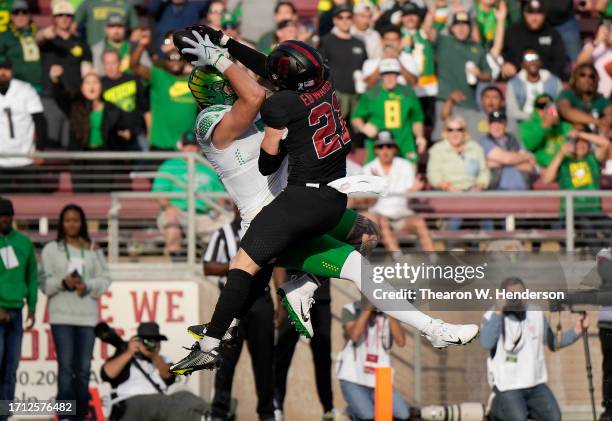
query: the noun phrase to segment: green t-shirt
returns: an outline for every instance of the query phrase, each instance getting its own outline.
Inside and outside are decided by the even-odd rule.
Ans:
[[[183,133],[192,128],[197,114],[197,105],[188,86],[188,75],[176,76],[154,65],[151,69],[150,90],[150,103],[152,115],[151,146],[168,150],[175,150],[177,142]]]
[[[491,8],[489,11],[485,11],[482,9],[480,4],[475,4],[475,19],[481,38],[481,42],[482,46],[486,48],[490,48],[493,43],[497,27],[497,20],[495,16],[495,9]]]
[[[14,78],[25,81],[33,85],[38,92],[40,92],[41,84],[42,68],[40,58],[40,51],[38,45],[35,40],[36,28],[35,24],[31,24],[29,27],[23,30],[17,30],[13,25],[9,25],[9,30],[0,33],[0,55],[10,59],[13,67]]]
[[[379,131],[388,130],[392,132],[398,144],[400,155],[413,162],[417,162],[417,156],[414,136],[412,130],[412,125],[416,122],[423,122],[424,116],[419,100],[411,87],[399,85],[392,91],[387,91],[379,84],[365,92],[360,98],[356,108],[352,114],[351,118],[360,118],[374,125]],[[368,150],[367,163],[375,158],[373,147],[374,139],[367,139],[366,144]]]
[[[566,134],[572,129],[572,125],[564,121],[554,126],[547,128],[542,128],[542,119],[535,111],[531,119],[520,123],[519,128],[520,138],[526,149],[533,153],[539,166],[547,167],[553,159],[561,147],[566,141]]]
[[[11,230],[6,237],[0,234],[0,249],[7,250],[3,252],[4,258],[0,259],[0,308],[9,309],[22,309],[25,300],[27,302],[29,311],[35,311],[37,301],[38,285],[38,278],[36,257],[36,253],[31,240],[24,234],[15,230]],[[13,259],[9,259],[9,252],[7,248],[11,248],[14,253],[10,253],[10,257],[15,256],[17,261],[16,263]]]
[[[89,147],[92,149],[98,149],[104,145],[104,141],[102,131],[103,109],[98,111],[92,111],[89,118],[90,122]]]
[[[468,61],[473,62],[481,71],[490,72],[490,69],[486,61],[486,54],[482,46],[470,40],[462,42],[449,35],[439,35],[437,41],[434,46],[436,50],[437,66],[438,71],[439,89],[437,99],[444,101],[452,91],[459,90],[466,96],[466,100],[457,104],[458,107],[467,108],[477,110],[476,93],[476,85],[470,86],[467,81],[465,68]]]
[[[10,23],[10,13],[12,5],[13,0],[0,0],[0,32],[4,32],[8,30],[8,27]]]
[[[558,100],[563,99],[568,100],[573,108],[579,109],[591,115],[595,112],[598,117],[603,115],[606,108],[612,104],[610,100],[606,98],[598,92],[594,100],[590,102],[586,102],[579,98],[576,94],[572,89],[565,89],[559,94]]]
[[[566,190],[598,190],[600,187],[600,164],[593,153],[589,153],[586,157],[580,160],[568,157],[563,160],[559,169],[558,180],[561,189]],[[574,211],[578,213],[594,213],[601,212],[601,199],[597,197],[576,197],[574,200]],[[563,214],[565,207],[565,201],[561,200],[561,211]]]
[[[196,163],[195,170],[196,192],[225,192],[224,187],[214,170],[200,163]],[[159,173],[169,174],[181,182],[187,185],[188,179],[188,167],[187,160],[180,158],[168,160],[162,163],[158,170]],[[178,185],[171,180],[157,176],[154,181],[152,190],[155,192],[187,192],[186,188]],[[171,205],[183,211],[187,211],[188,206],[188,202],[187,198],[176,198],[170,200]],[[196,198],[196,207],[197,213],[203,214],[208,212],[211,208],[202,200]]]
[[[123,0],[84,0],[79,6],[75,14],[75,21],[85,25],[87,36],[87,41],[90,46],[105,38],[105,34],[104,30],[108,16],[112,14],[118,14],[126,18],[128,28],[133,29],[138,25],[138,17],[134,7],[130,4]]]

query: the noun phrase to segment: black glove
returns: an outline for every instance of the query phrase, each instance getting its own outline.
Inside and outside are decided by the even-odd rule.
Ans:
[[[212,43],[218,46],[225,46],[225,43],[222,43],[222,38],[224,37],[224,33],[220,30],[216,30],[206,25],[193,25],[186,28],[187,30],[194,31],[198,32],[203,38],[208,35]]]

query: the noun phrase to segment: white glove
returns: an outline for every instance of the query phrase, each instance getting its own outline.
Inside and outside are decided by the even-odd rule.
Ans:
[[[233,63],[228,58],[227,49],[220,48],[211,42],[207,34],[203,39],[198,32],[192,30],[192,33],[197,40],[197,42],[184,36],[182,40],[188,44],[193,46],[195,48],[183,48],[181,51],[182,54],[191,54],[199,58],[198,60],[190,62],[193,66],[206,66],[208,65],[216,67],[219,71],[223,72]]]

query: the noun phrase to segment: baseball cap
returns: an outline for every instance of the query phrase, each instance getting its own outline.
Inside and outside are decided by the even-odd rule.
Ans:
[[[22,10],[28,12],[29,12],[29,6],[27,2],[23,0],[15,0],[12,5],[11,10],[11,12],[22,11]]]
[[[5,216],[13,216],[14,214],[14,210],[12,202],[8,199],[4,198],[0,198],[0,215]]]
[[[507,118],[506,114],[504,110],[500,110],[498,111],[494,111],[490,113],[489,112],[488,119],[489,123],[496,122],[507,122]]]
[[[455,13],[452,18],[451,25],[460,24],[466,24],[471,25],[471,21],[468,13],[463,11],[462,11]]]
[[[379,66],[379,70],[380,74],[393,73],[400,74],[400,64],[398,60],[393,58],[387,58],[381,60]]]
[[[353,13],[356,14],[366,12],[374,13],[375,11],[375,6],[371,3],[368,1],[363,1],[353,7]]]
[[[109,14],[106,21],[106,25],[112,26],[116,26],[120,25],[122,26],[126,26],[126,20],[124,16],[120,14],[116,13],[111,13],[113,14]]]
[[[59,0],[61,1],[56,1],[53,3],[52,10],[52,14],[53,16],[60,15],[74,15],[75,13],[74,7],[67,1],[63,0]]]
[[[340,13],[347,12],[351,14],[352,16],[353,12],[353,8],[349,5],[341,5],[336,7],[335,7],[332,12],[333,17],[335,17],[339,15]]]
[[[408,2],[403,5],[401,11],[402,9],[402,15],[420,15],[421,13],[421,9],[415,4],[411,2]]]
[[[12,64],[9,58],[5,56],[0,56],[0,68],[6,68],[10,69],[12,68]]]
[[[542,4],[541,1],[537,0],[528,0],[523,3],[523,12],[530,13],[544,13],[544,9]]]
[[[389,131],[380,131],[377,136],[376,140],[373,147],[377,147],[386,145],[397,146],[397,143],[396,143],[392,133]]]

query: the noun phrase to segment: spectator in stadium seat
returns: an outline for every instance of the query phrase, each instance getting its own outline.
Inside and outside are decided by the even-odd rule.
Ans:
[[[489,189],[494,190],[529,190],[531,183],[531,177],[535,168],[535,159],[533,155],[525,150],[516,137],[506,131],[507,118],[504,112],[495,111],[489,115],[488,124],[489,130],[487,135],[480,138],[479,142],[484,150],[487,161],[487,165],[491,173],[491,180],[489,185]]]
[[[52,4],[53,21],[51,26],[42,29],[36,33],[36,40],[40,47],[42,67],[42,91],[41,98],[46,119],[48,123],[48,135],[50,143],[56,146],[67,147],[69,142],[70,134],[69,120],[55,100],[53,94],[53,84],[50,78],[50,70],[53,65],[60,65],[64,70],[61,76],[63,87],[73,93],[79,92],[82,77],[91,70],[92,57],[90,49],[86,42],[73,33],[73,25],[74,7],[65,0],[58,0]]]
[[[283,21],[297,21],[297,11],[292,1],[279,1],[274,8],[274,17],[275,27],[261,36],[256,45],[257,50],[264,52],[271,51],[275,42],[274,37],[279,23]]]
[[[136,134],[131,130],[126,113],[114,105],[103,100],[102,96],[102,84],[98,75],[94,72],[88,73],[83,79],[80,91],[75,93],[67,89],[63,83],[62,76],[65,72],[62,66],[53,65],[50,70],[50,76],[53,86],[53,92],[57,102],[61,106],[63,111],[70,119],[71,137],[68,149],[77,150],[111,150],[120,151],[129,149]]]
[[[184,28],[188,26],[197,24],[204,17],[209,5],[209,0],[195,1],[197,0],[151,0],[149,4],[149,12],[153,20],[154,35],[153,40],[157,54],[162,54],[161,47],[168,33],[179,28]]]
[[[469,15],[465,12],[454,13],[449,31],[450,35],[438,34],[433,33],[436,52],[439,86],[436,105],[436,131],[433,136],[434,141],[438,139],[444,120],[443,110],[445,102],[450,96],[453,91],[460,91],[462,100],[455,103],[453,114],[461,116],[469,122],[479,118],[474,116],[478,111],[476,89],[478,82],[486,82],[491,80],[490,69],[486,59],[486,53],[480,44],[476,43],[469,38],[472,25]]]
[[[562,89],[562,83],[559,78],[547,70],[542,68],[542,62],[537,52],[533,48],[529,48],[523,53],[522,60],[522,70],[508,81],[506,93],[506,106],[509,117],[520,121],[529,119],[532,115],[536,96],[545,93],[551,97],[556,99]]]
[[[336,92],[342,114],[348,120],[357,103],[358,99],[355,83],[356,77],[355,72],[359,71],[367,58],[366,45],[360,40],[352,36],[350,30],[352,24],[353,14],[351,5],[336,7],[333,12],[333,19],[334,27],[332,31],[321,39],[319,50],[329,66],[335,83]]]
[[[587,41],[577,59],[577,64],[592,63],[598,72],[599,77],[598,92],[608,99],[612,93],[612,72],[608,72],[607,68],[610,68],[612,61],[612,33],[606,24],[601,24],[598,29],[596,37],[593,41]]]
[[[351,34],[362,41],[363,41],[366,47],[367,55],[368,59],[377,58],[382,58],[383,54],[382,47],[382,41],[380,33],[372,28],[373,19],[376,8],[373,4],[368,1],[364,1],[353,6],[353,25],[351,28]]]
[[[588,125],[591,131],[598,131],[604,135],[609,136],[612,123],[612,101],[602,95],[598,92],[598,83],[599,81],[597,72],[593,65],[589,63],[585,63],[577,66],[574,70],[570,82],[570,87],[561,92],[557,101],[557,106],[559,111],[559,115],[565,120],[575,125]]]
[[[118,14],[109,14],[106,24],[104,28],[105,33],[105,37],[91,47],[93,60],[93,65],[96,72],[101,76],[105,76],[104,68],[102,61],[102,56],[104,51],[111,49],[117,50],[120,56],[120,71],[123,73],[130,73],[130,54],[133,49],[132,44],[127,38],[127,30],[125,17]],[[151,59],[148,51],[145,51],[141,59],[141,63],[146,66],[151,66]]]
[[[417,236],[422,251],[428,252],[435,251],[432,239],[424,219],[416,215],[408,206],[408,199],[403,196],[393,196],[394,194],[401,195],[422,190],[424,186],[424,182],[416,172],[415,164],[403,158],[395,156],[397,152],[397,145],[391,132],[381,131],[378,135],[374,147],[376,159],[363,167],[363,173],[383,177],[389,182],[387,190],[388,197],[382,197],[376,200],[375,205],[368,210],[367,217],[380,225],[382,242],[386,250],[390,252],[395,259],[401,258],[402,254],[399,242],[395,232],[408,232]]]
[[[362,133],[367,136],[366,145],[367,152],[366,163],[374,159],[374,142],[379,131],[386,130],[391,131],[397,140],[400,156],[416,163],[419,155],[425,152],[427,145],[427,141],[424,136],[423,113],[419,101],[411,87],[399,85],[398,80],[401,70],[401,65],[397,59],[390,58],[381,60],[379,72],[382,76],[382,83],[367,90],[360,98],[356,108],[352,115],[351,123],[355,131]]]
[[[266,54],[269,54],[276,45],[280,43],[285,41],[294,40],[298,38],[298,32],[297,23],[293,20],[284,20],[277,23],[275,32],[274,33],[273,43],[267,48],[261,51]]]
[[[26,325],[26,330],[34,326],[38,287],[36,253],[31,240],[24,234],[13,229],[14,208],[11,201],[5,198],[0,198],[0,238],[2,242],[0,249],[0,286],[0,342],[0,398],[3,402],[15,400],[16,375],[21,355],[21,345],[24,327],[22,316],[25,301],[28,307]]]
[[[422,18],[424,11],[413,3],[407,3],[403,5],[402,14],[402,45],[403,49],[402,54],[409,54],[412,58],[412,62],[416,64],[415,74],[418,78],[417,82],[414,86],[415,91],[420,100],[425,116],[425,123],[427,127],[433,127],[435,120],[435,98],[438,92],[438,80],[435,69],[435,58],[433,46],[429,40],[428,35],[424,27]]]
[[[245,341],[251,357],[253,372],[255,378],[257,398],[257,413],[262,421],[274,421],[273,386],[273,361],[271,357],[274,352],[274,326],[273,322],[274,306],[270,292],[270,288],[266,286],[238,325],[236,335],[237,340],[235,345],[227,349],[220,366],[215,372],[214,379],[214,396],[212,404],[212,421],[229,419],[232,393],[232,387],[236,366],[239,361]],[[240,215],[238,209],[234,205],[234,219],[214,232],[204,254],[203,261],[203,271],[206,276],[217,276],[219,289],[225,286],[231,260],[239,248],[240,239],[243,234]]]
[[[223,19],[226,12],[225,6],[225,2],[221,0],[212,0],[209,4],[205,19],[207,25],[214,29],[219,30],[223,30]]]
[[[382,78],[380,71],[380,66],[381,60],[389,58],[398,60],[400,64],[400,74],[398,79],[398,83],[404,85],[416,85],[417,81],[417,66],[411,55],[402,50],[402,41],[400,28],[396,26],[388,26],[381,30],[383,53],[382,57],[370,58],[363,63],[362,72],[367,87],[371,88],[378,84]]]
[[[46,122],[41,101],[34,89],[29,83],[13,78],[13,69],[12,64],[6,57],[0,57],[0,109],[3,115],[0,120],[0,154],[29,154],[34,152],[36,148],[40,149],[46,145]],[[0,162],[0,168],[2,168],[2,176],[8,180],[19,173],[37,171],[28,167],[33,164],[32,159],[27,157],[1,157]]]
[[[130,421],[134,420],[145,421],[200,421],[210,415],[210,404],[199,397],[188,391],[184,390],[168,394],[168,387],[175,382],[176,377],[168,371],[171,365],[170,358],[161,354],[161,342],[169,339],[160,333],[159,326],[156,322],[141,322],[137,330],[137,334],[128,341],[125,349],[117,349],[114,355],[104,363],[101,369],[101,377],[103,381],[109,382],[113,390],[111,397],[118,401],[113,404],[110,419],[120,421]]]
[[[10,30],[0,33],[0,56],[5,56],[13,63],[14,78],[30,83],[39,94],[41,91],[41,73],[42,75],[39,47],[34,38],[37,28],[31,17],[28,4],[25,0],[14,0],[11,9],[10,22],[9,26]]]
[[[190,92],[188,85],[188,75],[184,74],[185,64],[177,50],[173,46],[165,52],[161,61],[148,67],[141,62],[141,58],[151,41],[149,32],[144,32],[137,46],[131,54],[130,65],[134,75],[149,82],[150,90],[151,125],[149,136],[151,150],[159,150],[172,151],[176,150],[176,143],[183,133],[191,129],[197,115],[197,105]],[[165,39],[172,39],[171,34]]]
[[[103,51],[102,59],[105,76],[101,78],[102,88],[102,98],[104,101],[114,105],[125,112],[126,125],[130,128],[130,132],[134,135],[130,140],[130,144],[126,149],[133,150],[148,150],[147,133],[147,126],[146,121],[150,121],[150,113],[149,109],[148,96],[141,81],[132,75],[121,72],[120,54],[117,50],[112,49]]]
[[[505,105],[504,96],[500,88],[495,85],[489,85],[480,90],[480,100],[481,110],[475,112],[466,110],[455,106],[465,100],[465,96],[460,90],[452,91],[442,107],[440,116],[444,120],[452,115],[457,115],[462,117],[466,120],[469,134],[472,139],[478,139],[488,133],[488,117],[492,112],[504,110]],[[513,119],[508,119],[507,124],[507,129],[512,135],[518,132],[517,122]],[[436,126],[435,130],[432,136],[434,140],[440,138],[438,131],[442,127]]]
[[[374,419],[375,372],[377,367],[391,367],[391,358],[390,349],[394,344],[402,348],[405,344],[405,332],[399,322],[379,311],[366,301],[362,300],[345,305],[342,309],[341,319],[346,343],[338,359],[336,371],[344,398],[348,405],[347,412],[351,419],[362,420],[369,420]],[[401,396],[395,387],[393,393],[393,419],[406,420],[410,418],[410,410],[408,405]]]
[[[567,60],[571,62],[575,62],[582,46],[580,35],[580,31],[576,17],[576,13],[582,11],[579,3],[576,3],[572,0],[541,0],[546,12],[546,20],[560,35],[564,45],[567,56]]]
[[[503,57],[505,61],[501,68],[503,78],[511,78],[517,73],[521,66],[523,52],[528,48],[533,48],[538,54],[542,62],[543,67],[562,79],[565,75],[565,69],[567,61],[565,48],[561,36],[546,20],[545,10],[540,0],[528,0],[522,4],[523,22],[513,24],[506,29]]]
[[[88,44],[92,46],[105,38],[105,28],[111,15],[119,15],[123,20],[128,29],[135,29],[139,23],[138,16],[133,5],[125,0],[83,0],[76,11],[75,20],[78,24],[84,26]]]
[[[427,167],[427,179],[433,188],[449,192],[472,191],[483,191],[489,186],[490,178],[490,172],[487,166],[483,149],[478,143],[470,139],[464,118],[453,116],[446,120],[443,135],[443,141],[438,142],[429,149],[429,157]]]
[[[527,304],[520,300],[499,300],[494,308],[484,313],[480,338],[480,343],[489,353],[487,360],[490,382],[494,395],[490,414],[495,420],[514,421],[526,421],[530,419],[538,421],[561,421],[561,413],[553,393],[547,385],[547,375],[544,351],[544,345],[554,352],[575,342],[581,337],[583,327],[588,327],[589,323],[586,314],[580,318],[573,329],[568,329],[561,335],[556,335],[551,328],[543,310],[532,304]],[[502,282],[500,288],[510,292],[524,292],[526,288],[521,278],[509,277]]]
[[[320,13],[318,21],[318,35],[321,39],[332,31],[335,25],[333,21],[335,14],[337,8],[342,7],[351,7],[351,0],[330,0],[328,8]]]
[[[182,238],[182,230],[187,227],[188,217],[188,198],[163,198],[159,199],[161,211],[157,221],[159,229],[164,233],[165,244],[164,249],[165,254],[174,257],[180,255]],[[178,192],[183,193],[187,192],[188,174],[187,161],[181,157],[164,161],[157,170],[158,174],[154,180],[152,190],[156,192]],[[196,231],[198,235],[210,235],[222,226],[232,220],[231,216],[220,212],[209,204],[209,200],[204,200],[196,198]],[[195,170],[195,192],[221,192],[225,191],[223,186],[215,172],[210,168],[196,161]],[[199,148],[192,130],[182,134],[179,144],[181,152],[199,154]]]
[[[475,25],[473,33],[474,38],[480,41],[481,45],[488,51],[494,48],[495,40],[496,36],[499,36],[503,39],[507,13],[507,8],[506,1],[486,0],[479,0],[474,2],[474,6],[472,12]]]
[[[59,215],[57,239],[46,244],[42,251],[39,272],[39,282],[41,291],[48,296],[48,306],[49,322],[58,361],[58,385],[56,400],[76,400],[76,419],[84,419],[88,412],[90,396],[88,390],[91,363],[95,339],[94,327],[98,322],[98,298],[104,294],[111,284],[110,275],[103,252],[89,237],[87,222],[83,209],[77,205],[69,204],[64,207]]]
[[[332,370],[332,349],[331,338],[332,322],[330,282],[329,278],[317,278],[320,284],[313,296],[314,302],[309,311],[313,326],[314,335],[309,342],[313,360],[317,393],[323,410],[322,421],[331,421],[337,419],[338,414],[333,405]],[[274,349],[274,375],[275,379],[274,392],[274,402],[277,412],[283,410],[286,393],[288,375],[297,344],[300,340],[300,335],[289,320],[283,306],[278,305],[275,314],[275,323],[277,330],[277,337]],[[304,275],[300,272],[288,271],[282,268],[274,268],[273,279],[277,288],[292,277]]]
[[[531,119],[521,122],[519,127],[520,139],[526,148],[535,155],[536,163],[541,167],[547,167],[564,143],[568,132],[572,130],[572,125],[560,119],[554,102],[551,96],[547,94],[542,94],[535,98],[534,109]]]
[[[584,131],[572,130],[566,134],[567,141],[562,145],[542,175],[543,181],[550,183],[557,181],[563,190],[600,190],[601,168],[600,163],[606,159],[609,142],[607,137]],[[602,212],[600,197],[575,197],[574,202],[574,212],[583,213],[597,214]],[[565,201],[561,201],[561,208],[564,209]],[[593,145],[594,151],[590,146]]]

